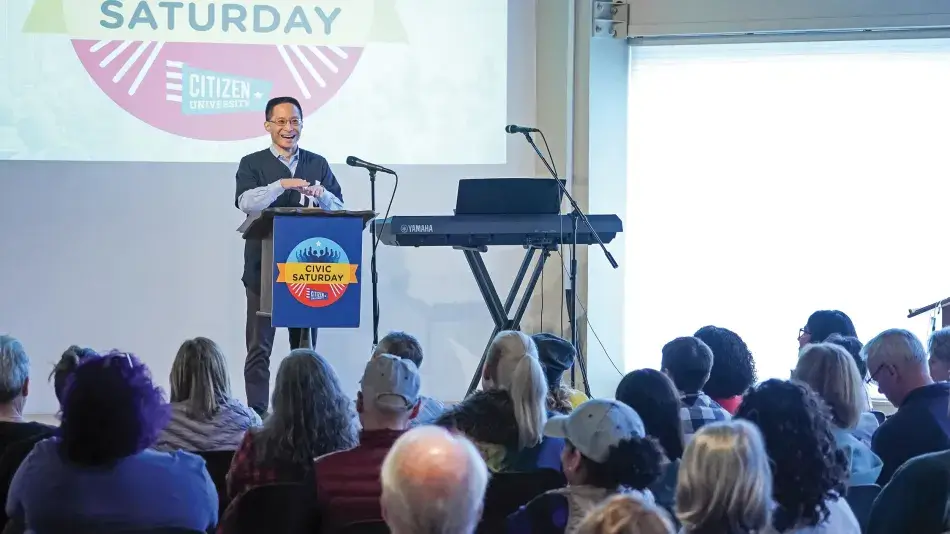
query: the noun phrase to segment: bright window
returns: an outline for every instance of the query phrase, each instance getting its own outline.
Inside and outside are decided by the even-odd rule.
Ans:
[[[909,328],[925,342],[930,330],[930,317],[906,319],[908,309],[950,296],[950,249],[942,242],[950,221],[950,133],[950,39],[794,43],[674,45],[635,47],[631,53],[629,95],[629,165],[625,297],[627,368],[658,367],[662,343],[711,323],[741,334],[755,355],[760,379],[787,378],[797,356],[797,331],[815,309],[841,309],[851,316],[863,342],[889,326]]]

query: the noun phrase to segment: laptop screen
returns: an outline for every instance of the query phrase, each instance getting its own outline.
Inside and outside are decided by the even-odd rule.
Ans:
[[[561,189],[553,179],[545,178],[487,178],[483,179],[463,179],[459,182],[455,215],[517,215],[560,214],[562,193]],[[561,184],[566,184],[566,180],[560,180]]]

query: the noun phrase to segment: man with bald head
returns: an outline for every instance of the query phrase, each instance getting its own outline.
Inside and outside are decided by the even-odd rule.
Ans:
[[[883,486],[888,482],[896,470],[909,459],[927,453],[950,449],[950,419],[947,412],[948,401],[950,397],[950,385],[944,382],[934,383],[929,373],[926,351],[917,337],[911,332],[901,329],[891,329],[883,332],[867,343],[863,350],[866,357],[871,383],[877,384],[878,389],[898,410],[879,427],[872,437],[872,449],[882,460],[884,464],[876,484]]]
[[[422,426],[403,434],[395,443],[384,460],[381,474],[382,490],[381,503],[383,517],[393,534],[439,533],[444,534],[470,534],[475,531],[481,515],[484,496],[488,480],[488,469],[475,447],[465,437],[454,435],[439,427]]]

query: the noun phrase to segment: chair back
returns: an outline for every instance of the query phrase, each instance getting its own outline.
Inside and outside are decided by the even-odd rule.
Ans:
[[[301,519],[304,515],[303,507],[307,505],[304,485],[296,483],[282,483],[259,486],[249,489],[234,500],[224,518],[219,520],[223,525],[222,531],[228,534],[257,534],[270,532],[277,533],[290,533],[299,531]]]
[[[485,534],[505,531],[506,517],[534,498],[550,490],[561,488],[566,485],[566,480],[562,472],[551,469],[542,469],[537,471],[523,472],[508,472],[494,473],[487,487],[484,502],[483,515],[476,532]]]
[[[137,529],[122,528],[108,525],[86,525],[78,526],[74,524],[62,530],[64,532],[69,532],[72,534],[207,534],[203,531],[184,528],[166,527],[143,528]]]
[[[338,531],[338,534],[390,534],[390,530],[387,524],[383,521],[362,521],[347,525]]]
[[[872,484],[870,485],[858,485],[849,487],[845,496],[845,498],[857,519],[861,527],[863,533],[867,533],[872,506],[875,499],[882,489],[879,485]]]
[[[223,451],[215,451],[195,452],[193,453],[203,458],[206,463],[206,467],[211,479],[215,486],[218,495],[219,505],[219,512],[218,517],[222,518],[229,503],[227,491],[226,477],[230,467],[235,451],[233,450],[227,450]]]

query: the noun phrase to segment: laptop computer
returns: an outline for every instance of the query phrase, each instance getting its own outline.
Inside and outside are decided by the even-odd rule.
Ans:
[[[560,214],[562,194],[561,189],[553,179],[543,178],[487,178],[483,179],[463,179],[459,182],[455,215],[527,215]],[[561,184],[566,184],[566,180],[560,180]]]

